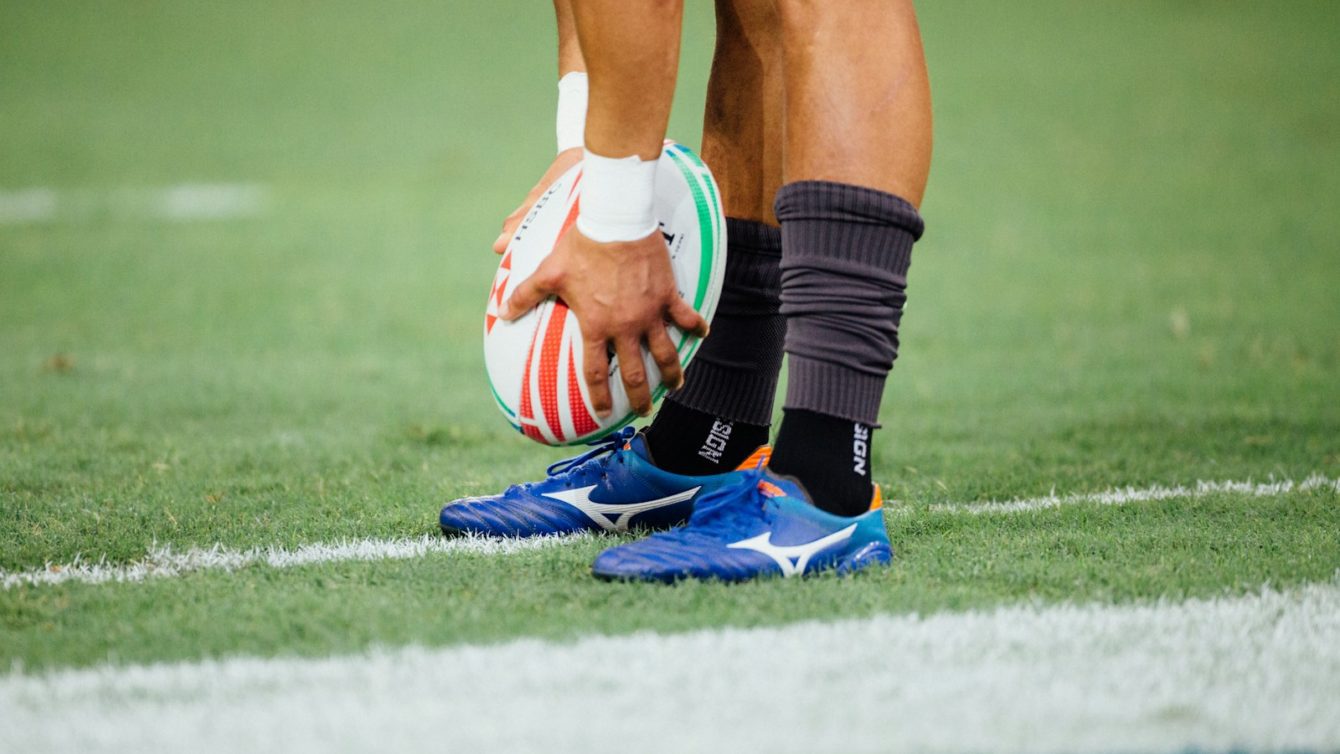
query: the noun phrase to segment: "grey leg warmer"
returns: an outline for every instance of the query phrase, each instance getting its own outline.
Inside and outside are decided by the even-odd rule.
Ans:
[[[897,196],[869,188],[824,181],[803,181],[785,185],[779,192],[774,209],[781,223],[784,253],[781,265],[781,311],[786,320],[785,352],[790,355],[786,409],[802,409],[878,427],[878,412],[886,377],[897,356],[899,327],[906,296],[906,279],[912,246],[923,232],[923,222],[915,208]]]

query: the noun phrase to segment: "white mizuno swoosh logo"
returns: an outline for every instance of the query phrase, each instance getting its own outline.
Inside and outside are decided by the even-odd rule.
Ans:
[[[757,536],[728,545],[729,548],[754,550],[769,556],[777,563],[785,577],[791,577],[803,573],[807,564],[812,557],[829,546],[850,539],[858,524],[852,524],[843,529],[810,542],[796,545],[780,546],[771,543],[771,532],[766,532]]]
[[[647,511],[672,505],[691,499],[702,487],[696,487],[664,497],[648,501],[632,503],[603,503],[595,502],[590,499],[590,493],[596,485],[548,493],[543,495],[558,500],[580,510],[605,530],[623,532],[628,530],[629,520],[633,515]]]

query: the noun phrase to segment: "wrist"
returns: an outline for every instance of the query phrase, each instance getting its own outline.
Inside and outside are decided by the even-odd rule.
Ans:
[[[582,147],[584,143],[584,135],[588,96],[588,81],[586,72],[571,72],[561,77],[558,84],[559,93],[556,120],[557,149],[560,153],[569,149]]]
[[[602,243],[630,241],[641,239],[656,231],[658,226],[654,208],[657,160],[642,161],[637,155],[620,158],[604,157],[585,150],[583,163],[579,213],[576,223],[578,230],[589,239]]]

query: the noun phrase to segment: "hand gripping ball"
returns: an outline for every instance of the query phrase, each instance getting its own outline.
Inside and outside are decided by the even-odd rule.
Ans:
[[[553,250],[560,237],[575,226],[581,194],[582,164],[577,164],[558,179],[539,198],[518,227],[501,260],[488,298],[484,326],[485,363],[494,401],[512,426],[529,438],[548,445],[569,445],[600,439],[636,419],[620,377],[618,359],[611,354],[610,377],[613,411],[602,421],[592,409],[583,375],[583,351],[579,322],[563,301],[552,297],[516,321],[506,322],[497,317],[503,303]],[[725,222],[718,188],[709,170],[691,150],[668,140],[657,165],[655,210],[667,246],[679,295],[710,322],[719,299],[725,264]],[[700,345],[701,340],[670,325],[669,333],[686,368]],[[654,360],[644,344],[642,355],[654,401],[660,399],[666,391]]]

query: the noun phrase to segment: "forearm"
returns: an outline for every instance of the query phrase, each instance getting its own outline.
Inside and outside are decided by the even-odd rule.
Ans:
[[[675,87],[683,6],[681,0],[570,0],[574,12],[579,41],[590,84],[584,144],[591,153],[610,157],[636,156],[643,160],[656,160],[661,152]]]
[[[582,148],[588,99],[588,84],[585,63],[583,57],[572,7],[572,0],[554,0],[554,5],[558,38],[559,95],[556,126],[557,148],[560,154],[568,150]]]
[[[570,73],[587,71],[584,61],[571,0],[554,0],[558,37],[558,66],[560,78]]]

